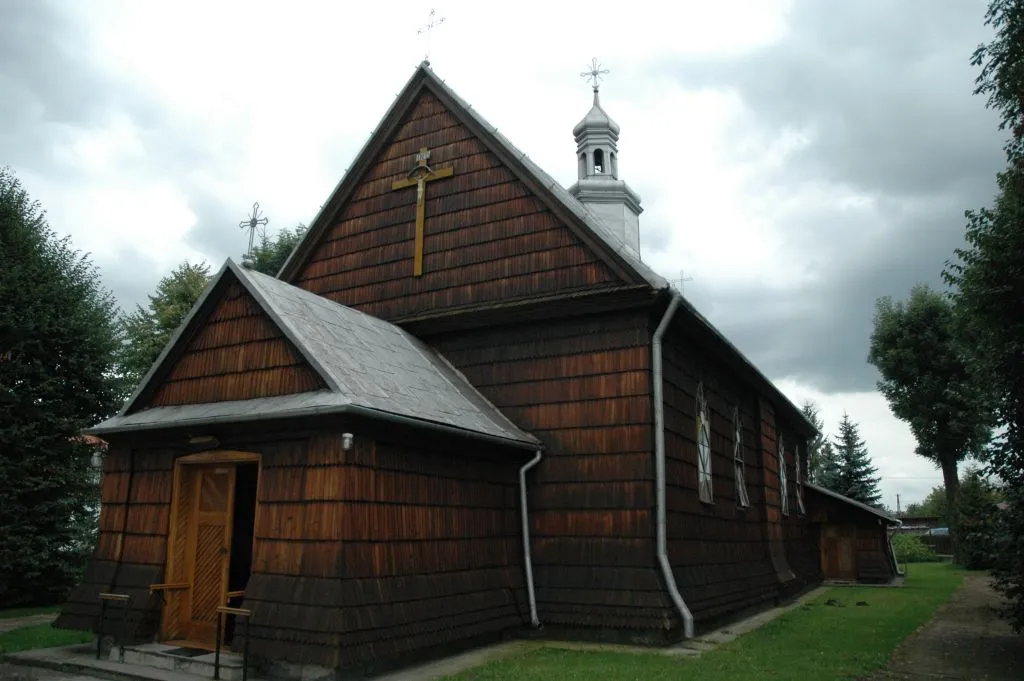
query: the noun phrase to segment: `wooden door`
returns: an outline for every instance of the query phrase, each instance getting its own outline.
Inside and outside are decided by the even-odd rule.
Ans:
[[[822,568],[825,578],[833,579],[852,580],[856,579],[856,560],[854,543],[856,528],[845,526],[828,524],[823,527],[821,546]]]
[[[192,503],[186,524],[187,536],[185,551],[185,564],[189,595],[186,606],[181,609],[182,622],[179,628],[189,642],[211,646],[215,644],[217,615],[215,610],[226,603],[228,572],[230,557],[235,475],[235,467],[232,463],[188,466],[183,471],[183,487],[190,487]]]

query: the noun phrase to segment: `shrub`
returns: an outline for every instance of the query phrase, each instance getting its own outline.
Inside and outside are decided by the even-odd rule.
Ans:
[[[898,533],[893,536],[891,542],[898,562],[903,563],[928,562],[935,562],[941,560],[934,550],[925,544],[922,540],[920,536]]]

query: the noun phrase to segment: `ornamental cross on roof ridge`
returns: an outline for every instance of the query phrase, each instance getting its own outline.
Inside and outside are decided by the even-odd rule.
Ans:
[[[431,44],[431,38],[434,28],[445,22],[445,17],[435,18],[436,12],[434,8],[429,11],[429,19],[428,23],[418,29],[417,35],[424,35],[426,47],[423,62],[429,66],[429,56]]]
[[[240,229],[250,229],[247,255],[251,258],[253,250],[255,233],[259,231],[262,237],[266,232],[260,227],[266,226],[269,222],[267,217],[261,217],[259,203],[254,202],[251,214],[248,218],[239,223]]]
[[[588,65],[589,70],[581,73],[580,75],[583,79],[592,81],[592,86],[594,91],[597,92],[599,88],[599,84],[604,75],[610,72],[608,69],[602,69],[595,56],[590,65]]]

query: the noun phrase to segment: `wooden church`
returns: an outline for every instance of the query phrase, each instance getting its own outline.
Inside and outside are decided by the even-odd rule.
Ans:
[[[98,547],[86,575],[59,618],[58,626],[94,628],[102,592],[131,596],[132,638],[209,648],[217,637],[217,607],[231,605],[250,611],[252,647],[262,658],[333,668],[368,666],[543,627],[542,635],[665,643],[790,597],[821,581],[820,528],[809,511],[801,456],[816,430],[778,389],[639,255],[640,198],[619,176],[618,127],[601,107],[595,86],[592,108],[575,128],[579,179],[568,191],[540,169],[437,77],[425,62],[417,68],[276,279],[226,263],[121,413],[89,431],[108,440]]]

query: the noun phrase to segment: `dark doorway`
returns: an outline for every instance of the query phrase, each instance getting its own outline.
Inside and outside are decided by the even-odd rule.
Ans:
[[[251,574],[258,475],[258,464],[254,463],[238,464],[236,471],[231,548],[227,592],[231,593],[244,592]],[[233,639],[237,624],[235,616],[229,616],[225,626],[225,641],[230,644]],[[244,597],[228,598],[228,606],[239,607]]]

